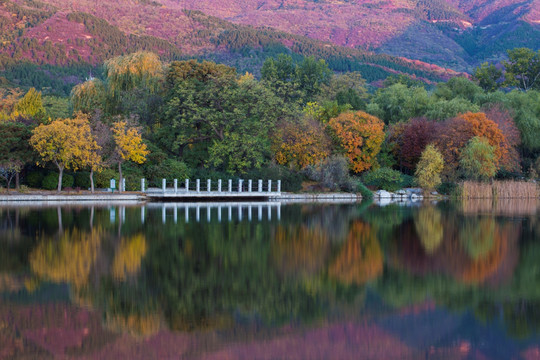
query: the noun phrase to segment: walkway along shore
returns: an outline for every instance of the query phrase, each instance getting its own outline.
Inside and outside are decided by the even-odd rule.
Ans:
[[[0,204],[5,203],[41,203],[54,202],[75,203],[98,202],[147,202],[149,201],[162,202],[165,198],[157,198],[150,196],[146,193],[117,193],[113,194],[104,192],[103,193],[61,194],[54,193],[48,194],[41,193],[37,194],[30,193],[26,194],[12,192],[8,194],[0,194]],[[279,195],[275,195],[269,198],[268,201],[297,202],[295,201],[334,201],[338,200],[349,201],[360,201],[362,198],[360,194],[344,193],[282,193]],[[203,200],[208,201],[218,201],[229,202],[234,199],[227,199],[220,196],[213,197],[208,196]],[[186,202],[201,201],[201,197],[193,198],[189,197],[184,199],[175,197],[173,201],[180,202],[184,201]],[[233,201],[250,201],[249,197],[245,199],[236,197]]]

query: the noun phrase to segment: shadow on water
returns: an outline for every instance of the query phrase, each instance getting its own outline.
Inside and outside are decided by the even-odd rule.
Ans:
[[[412,205],[392,204],[382,207],[371,204],[306,204],[254,203],[149,204],[141,206],[0,207],[0,357],[44,357],[85,356],[93,358],[131,357],[136,358],[284,358],[376,358],[533,358],[540,350],[540,223],[538,202],[509,201]]]

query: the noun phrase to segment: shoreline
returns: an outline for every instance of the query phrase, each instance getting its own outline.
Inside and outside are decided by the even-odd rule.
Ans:
[[[105,193],[92,194],[90,193],[77,194],[37,193],[29,193],[25,194],[13,192],[9,194],[5,193],[0,195],[0,205],[13,205],[17,204],[24,205],[32,205],[63,204],[67,205],[74,204],[96,204],[113,202],[118,203],[160,203],[169,201],[157,201],[146,194],[138,192],[117,194]],[[347,193],[282,193],[279,197],[272,196],[265,202],[278,202],[291,203],[307,201],[308,202],[359,202],[363,200],[361,194]],[[177,203],[191,203],[195,201],[182,201],[179,199]],[[225,203],[230,202],[215,198],[217,202],[221,202]],[[242,201],[235,200],[235,202],[250,202],[250,200]]]

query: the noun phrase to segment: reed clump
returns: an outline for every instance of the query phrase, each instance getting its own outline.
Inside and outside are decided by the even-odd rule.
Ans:
[[[538,186],[535,182],[515,181],[497,181],[490,183],[485,183],[469,181],[464,181],[461,185],[461,199],[511,199],[515,198],[524,199],[530,199],[537,198],[540,196]]]

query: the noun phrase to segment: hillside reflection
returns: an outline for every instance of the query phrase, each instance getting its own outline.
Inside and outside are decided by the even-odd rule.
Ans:
[[[346,322],[384,321],[387,333],[404,342],[409,331],[401,328],[399,319],[407,314],[431,314],[436,322],[438,308],[454,319],[471,313],[476,325],[490,324],[508,339],[524,339],[523,346],[540,340],[540,241],[540,220],[536,202],[505,202],[501,205],[481,201],[456,204],[444,203],[411,207],[396,205],[381,207],[368,204],[332,205],[238,205],[188,207],[179,205],[136,207],[0,208],[0,322],[6,316],[1,313],[10,308],[25,312],[29,303],[36,309],[48,303],[63,304],[74,314],[83,309],[101,314],[98,333],[89,333],[98,349],[109,341],[95,340],[107,333],[111,340],[123,333],[138,337],[157,336],[165,331],[196,333],[219,330],[228,341],[248,341],[277,336],[288,324],[310,328]],[[11,319],[0,335],[11,340],[24,327],[29,334],[36,327],[47,326],[20,314]],[[416,347],[433,346],[433,341],[419,335]],[[449,350],[455,343],[451,337],[436,346]],[[455,336],[466,336],[455,329]],[[246,335],[253,332],[256,338]]]

